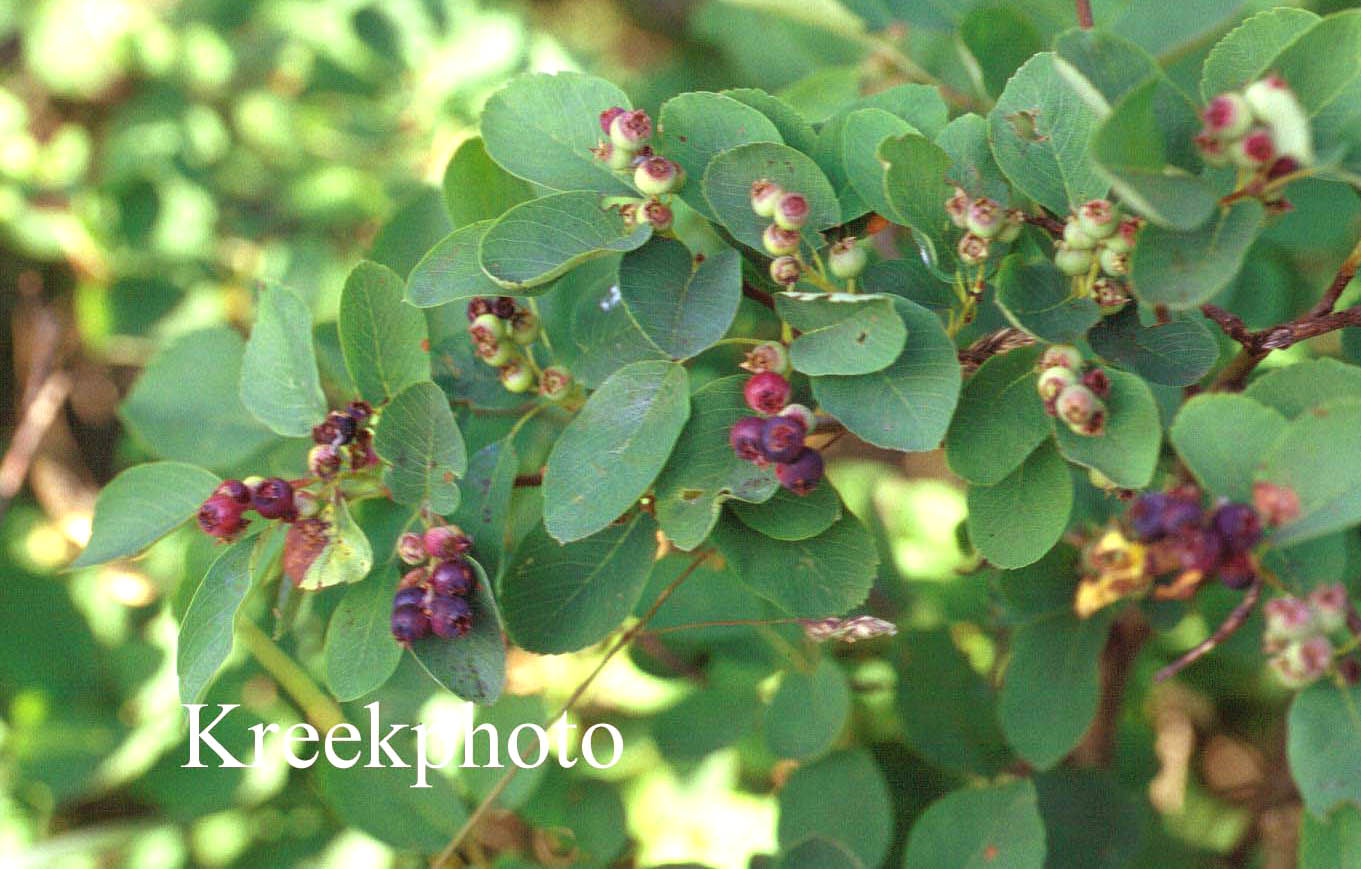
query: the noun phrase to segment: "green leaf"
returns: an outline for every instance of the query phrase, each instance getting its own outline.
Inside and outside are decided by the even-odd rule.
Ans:
[[[1143,82],[1162,74],[1155,60],[1144,49],[1124,38],[1106,30],[1073,28],[1059,35],[1055,40],[1055,53],[1060,61],[1055,67],[1081,92],[1084,82],[1099,91],[1099,100],[1089,97],[1088,102],[1100,113]]]
[[[1207,301],[1231,282],[1241,267],[1248,249],[1261,229],[1264,209],[1254,200],[1245,200],[1230,206],[1197,230],[1186,232],[1177,232],[1152,224],[1141,230],[1137,244],[1131,255],[1130,278],[1134,293],[1139,300],[1150,305],[1164,305],[1173,310],[1193,308]]]
[[[1171,386],[1186,386],[1197,382],[1207,374],[1219,357],[1219,345],[1199,316],[1182,316],[1165,323],[1148,326],[1141,324],[1136,306],[1127,306],[1115,315],[1105,317],[1086,334],[1092,349],[1105,359],[1131,370],[1152,383]]]
[[[412,643],[411,651],[418,662],[436,681],[462,699],[483,705],[495,703],[500,696],[505,681],[506,651],[502,633],[502,621],[486,574],[479,562],[469,559],[477,575],[477,586],[469,598],[472,626],[468,634],[451,641],[432,635]]]
[[[651,341],[674,358],[681,359],[696,355],[711,346],[726,333],[736,313],[742,292],[741,259],[736,249],[726,247],[696,263],[685,245],[672,239],[654,238],[651,242],[623,257],[619,270],[619,292],[635,322]]]
[[[373,553],[369,542],[363,531],[353,519],[345,499],[337,498],[334,502],[323,506],[319,518],[328,524],[326,545],[308,567],[298,587],[306,592],[346,583],[355,583],[367,577],[373,564]]]
[[[914,232],[914,241],[924,251],[929,264],[948,271],[955,258],[954,249],[947,243],[946,236],[950,229],[949,218],[943,207],[952,192],[946,178],[950,168],[950,157],[944,150],[920,135],[906,135],[882,141],[878,149],[878,159],[885,165],[884,184],[885,195],[892,210],[888,216],[896,222],[909,226]]]
[[[610,633],[632,610],[644,586],[652,566],[655,524],[641,512],[625,523],[611,526],[586,539],[562,547],[538,525],[518,547],[502,578],[500,592],[502,612],[507,629],[518,646],[530,651],[553,655],[573,651],[595,643]]]
[[[723,517],[713,530],[713,540],[746,586],[793,616],[811,618],[839,615],[864,601],[873,583],[878,557],[872,538],[858,520],[849,514],[844,516],[821,535],[797,541],[778,541],[756,534],[733,517]]]
[[[1090,154],[1125,203],[1152,222],[1174,230],[1190,231],[1204,223],[1217,205],[1217,191],[1211,181],[1192,175],[1203,167],[1192,141],[1201,124],[1198,111],[1186,96],[1168,80],[1159,76],[1132,90],[1113,109],[1093,134]]]
[[[1218,393],[1195,396],[1182,406],[1169,430],[1169,438],[1186,466],[1208,493],[1241,502],[1250,502],[1254,473],[1260,461],[1285,434],[1287,419],[1276,411],[1246,396]]]
[[[1004,571],[997,578],[996,585],[1000,594],[1006,621],[1010,623],[1022,623],[1052,616],[1071,611],[1076,587],[1080,573],[1077,551],[1065,542],[1051,549],[1040,561],[1021,569]]]
[[[1069,610],[1028,623],[1013,633],[1011,654],[999,700],[999,719],[1008,742],[1022,758],[1039,769],[1050,769],[1073,749],[1088,730],[1100,700],[1100,657],[1110,626],[1110,616],[1103,613],[1089,619],[1080,619]]]
[[[419,310],[403,303],[403,282],[397,274],[384,266],[365,261],[358,264],[351,272],[342,291],[338,318],[339,334],[347,369],[362,398],[377,406],[412,384],[429,380],[431,370],[429,354],[423,347],[428,338],[425,318]]]
[[[1271,62],[1282,49],[1320,20],[1319,16],[1307,10],[1294,8],[1274,8],[1252,15],[1218,42],[1205,58],[1200,83],[1200,95],[1207,102],[1221,93],[1242,88],[1259,78],[1270,69]]]
[[[199,584],[180,624],[176,652],[176,665],[181,703],[198,703],[231,653],[234,640],[234,627],[237,611],[251,589],[253,557],[259,538],[253,536],[234,543],[217,557]]]
[[[1343,804],[1361,807],[1361,686],[1341,687],[1327,680],[1322,680],[1300,692],[1291,703],[1286,722],[1286,750],[1290,771],[1308,812],[1321,819]]]
[[[490,158],[481,137],[472,137],[461,143],[445,168],[442,184],[445,207],[455,230],[483,221],[494,219],[516,204],[526,201],[534,196],[533,188],[523,180],[505,171]]]
[[[773,497],[763,503],[744,503],[736,500],[731,506],[732,512],[749,528],[776,540],[790,541],[806,539],[823,533],[841,518],[842,508],[837,491],[831,485],[823,485],[806,495],[801,496],[783,488],[778,489]]]
[[[958,301],[952,286],[933,273],[919,257],[915,256],[906,259],[883,260],[870,264],[860,278],[862,292],[899,295],[941,317],[945,317]]]
[[[838,842],[816,835],[811,835],[791,844],[782,852],[778,866],[782,869],[864,869],[864,864],[850,848]]]
[[[636,195],[635,191],[590,151],[603,138],[598,115],[610,107],[630,107],[627,96],[609,81],[569,71],[552,75],[538,74],[519,76],[488,99],[481,118],[482,135],[488,156],[511,174],[556,190],[583,190],[615,195]]]
[[[841,137],[841,161],[846,182],[869,210],[885,215],[894,215],[894,210],[887,197],[884,184],[885,168],[878,158],[878,147],[885,139],[920,133],[905,121],[887,111],[877,108],[865,108],[851,112],[847,117]]]
[[[507,290],[523,291],[545,285],[583,262],[615,252],[626,252],[642,246],[651,235],[650,224],[633,225],[627,222],[617,209],[605,209],[598,195],[588,192],[566,192],[535,199],[513,207],[486,230],[479,248],[479,265],[496,283]]]
[[[699,623],[736,619],[757,620],[767,616],[768,604],[744,587],[726,560],[711,557],[702,561],[682,584],[677,586],[649,623],[649,629],[660,630]],[[689,655],[722,647],[739,650],[747,647],[761,627],[742,628],[729,625],[715,625],[668,632],[657,637],[664,647]],[[655,562],[642,595],[635,607],[633,615],[641,617],[661,593],[685,571],[690,570],[697,556],[684,553],[672,553]]]
[[[132,467],[122,472],[106,485],[96,498],[90,542],[71,565],[72,569],[103,563],[113,559],[135,555],[195,515],[199,507],[221,482],[217,476],[201,468],[177,462],[155,462]]]
[[[981,788],[967,787],[936,800],[916,821],[909,832],[903,867],[948,866],[963,869],[1037,869],[1045,865],[1046,850],[1045,829],[1039,811],[1035,787],[1030,781],[1022,780]]]
[[[782,292],[775,295],[775,308],[780,317],[800,334],[790,346],[790,359],[794,369],[810,375],[847,375],[868,374],[885,368],[899,356],[906,342],[907,331],[902,319],[896,314],[894,297],[859,294]]]
[[[560,280],[552,298],[572,299],[570,334],[577,355],[571,366],[572,373],[588,387],[597,387],[618,369],[635,362],[668,358],[666,354],[646,336],[631,315],[618,288],[619,257],[593,261],[574,270]]]
[[[246,346],[241,368],[240,387],[241,401],[254,417],[279,434],[291,437],[310,436],[312,427],[325,416],[327,409],[320,382],[313,344],[311,315],[305,303],[292,291],[276,286],[264,286],[257,299],[257,319]]]
[[[458,506],[459,494],[455,480],[465,473],[467,465],[465,445],[445,395],[433,382],[414,383],[401,392],[382,411],[374,436],[374,449],[389,466],[384,473],[384,481],[396,503],[412,505],[428,503],[431,510],[442,515],[452,513]]]
[[[654,487],[657,519],[665,535],[679,550],[690,551],[703,541],[718,520],[721,504],[730,499],[757,502],[765,501],[779,488],[771,466],[759,467],[736,456],[729,444],[729,430],[736,421],[750,414],[743,397],[743,387],[748,377],[740,375],[716,379],[699,388],[691,397],[690,415]]]
[[[1257,478],[1293,490],[1299,498],[1301,513],[1299,518],[1280,527],[1271,538],[1276,545],[1285,546],[1311,539],[1357,524],[1361,519],[1361,402],[1356,399],[1339,399],[1305,412],[1290,423],[1273,448],[1261,458]]]
[[[831,414],[864,441],[887,449],[924,451],[936,449],[944,437],[960,395],[961,373],[953,343],[934,314],[910,301],[900,298],[893,300],[897,315],[906,324],[910,337],[899,356],[886,368],[869,374],[848,376],[829,375],[812,378],[812,391],[821,409]]]
[[[1116,774],[1109,770],[1059,768],[1033,778],[1044,826],[1048,855],[1044,865],[1052,867],[1081,867],[1093,869],[1116,869],[1130,865],[1146,844],[1142,805],[1121,784]]]
[[[987,560],[1002,568],[1018,568],[1037,561],[1057,543],[1067,526],[1074,499],[1072,479],[1066,464],[1050,442],[1044,442],[1013,472],[997,484],[984,487],[970,486],[967,494],[969,539]]]
[[[761,142],[783,144],[783,140],[775,124],[760,111],[728,96],[707,92],[682,93],[666,101],[661,108],[658,127],[660,152],[681,165],[690,181],[679,190],[681,198],[707,219],[717,219],[703,195],[701,180],[710,161],[720,153],[740,145]]]
[[[472,456],[463,482],[461,502],[453,520],[478,543],[477,550],[480,560],[492,576],[496,576],[510,548],[510,514],[514,483],[519,467],[519,457],[510,438],[487,445]]]
[[[1016,188],[1054,213],[1064,215],[1080,203],[1106,195],[1108,184],[1097,171],[1088,154],[1088,143],[1100,117],[1070,80],[1059,72],[1054,54],[1047,52],[1036,55],[1022,66],[1010,80],[989,116],[994,156],[999,166]]]
[[[745,675],[735,668],[725,668],[726,672],[710,672],[711,679],[706,686],[686,696],[679,702],[655,714],[650,727],[653,740],[665,760],[678,766],[692,765],[712,753],[735,743],[753,729],[759,717],[760,704],[753,686],[740,676]]]
[[[880,866],[892,842],[893,829],[890,796],[882,774],[869,753],[861,748],[835,753],[809,765],[798,767],[778,795],[779,810],[778,841],[783,848],[804,840],[810,834],[820,835],[850,848],[866,866]]]
[[[789,671],[785,673],[765,715],[765,731],[767,743],[776,756],[805,760],[822,755],[832,747],[845,726],[850,714],[851,694],[845,674],[832,657],[822,657],[812,672]]]
[[[813,127],[801,114],[785,101],[757,88],[737,88],[721,91],[722,95],[729,97],[758,110],[772,122],[780,134],[780,141],[804,153],[811,153],[816,147],[817,134]]]
[[[408,276],[405,297],[409,303],[419,308],[434,307],[466,298],[506,294],[505,290],[492,280],[482,269],[478,258],[481,241],[494,221],[485,220],[460,227],[433,246],[413,268]]]
[[[1254,379],[1244,391],[1244,395],[1278,411],[1288,419],[1294,419],[1306,411],[1333,400],[1343,398],[1361,399],[1361,367],[1344,363],[1334,359],[1321,358],[1302,361],[1274,369]]]
[[[899,645],[897,709],[903,722],[905,743],[915,752],[935,766],[959,775],[994,775],[1001,769],[1008,756],[996,718],[996,698],[992,689],[961,654],[944,628],[929,631],[912,631],[899,636]]]
[[[391,632],[393,597],[397,584],[397,569],[391,566],[348,588],[332,614],[326,631],[323,652],[327,687],[338,700],[347,701],[362,697],[383,685],[393,674],[401,658],[402,648],[394,639]]]
[[[1089,468],[1095,468],[1119,486],[1134,489],[1142,489],[1151,480],[1160,450],[1162,430],[1157,405],[1147,384],[1140,377],[1118,370],[1107,370],[1111,383],[1111,393],[1105,402],[1108,409],[1105,432],[1098,436],[1085,436],[1074,433],[1064,425],[1055,426],[1059,449],[1068,460]]]
[[[276,434],[257,421],[246,409],[240,398],[240,379],[245,343],[233,330],[224,326],[189,332],[165,345],[151,357],[120,407],[120,415],[130,431],[158,457],[201,464],[216,470],[230,470],[278,440]],[[186,425],[184,420],[194,420],[194,425]]]
[[[841,223],[841,214],[835,190],[812,158],[787,146],[769,143],[755,143],[736,147],[721,153],[711,160],[702,180],[702,189],[711,211],[738,241],[763,253],[762,234],[771,221],[754,214],[750,204],[751,185],[756,179],[769,179],[785,190],[799,192],[808,199],[810,210],[803,237],[811,245],[819,247],[816,233]]]
[[[1298,863],[1299,869],[1346,869],[1361,862],[1361,812],[1353,805],[1344,805],[1322,819],[1309,812],[1302,813],[1300,820]]]
[[[1072,280],[1060,272],[1049,261],[1028,262],[1021,253],[1006,256],[996,277],[997,292],[995,301],[1012,324],[1044,341],[1055,343],[1073,343],[1081,339],[1087,331],[1101,319],[1100,307],[1091,299],[1077,297],[1073,291]]]
[[[947,461],[954,472],[969,482],[981,485],[995,485],[1013,472],[1053,430],[1052,421],[1045,413],[1036,389],[1035,366],[1043,349],[1039,345],[1030,345],[987,359],[965,385],[945,440]]]
[[[981,74],[983,88],[991,95],[998,95],[1016,69],[1034,54],[1046,48],[1047,38],[1037,30],[1032,13],[1020,11],[1008,5],[984,5],[972,8],[960,23],[958,37],[976,62]]]
[[[686,369],[671,362],[649,361],[630,364],[616,371],[592,394],[576,417],[565,427],[548,457],[543,479],[544,523],[549,534],[567,544],[595,534],[628,510],[649,488],[665,464],[690,412]]]
[[[945,151],[951,161],[947,175],[948,180],[965,191],[972,198],[987,197],[1005,205],[1012,200],[1010,185],[995,161],[988,138],[989,128],[986,118],[973,113],[966,113],[952,120],[936,139],[936,144]]]

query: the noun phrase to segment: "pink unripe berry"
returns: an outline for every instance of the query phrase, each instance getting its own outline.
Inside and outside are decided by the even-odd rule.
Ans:
[[[1287,687],[1294,689],[1302,688],[1314,682],[1327,672],[1332,662],[1334,649],[1327,638],[1322,636],[1314,636],[1307,639],[1291,643],[1281,652],[1271,659],[1270,664],[1283,684]]]
[[[962,228],[966,226],[968,213],[972,203],[970,198],[963,189],[956,187],[954,193],[945,203],[945,209],[952,223],[957,227]]]
[[[1214,97],[1207,106],[1203,115],[1205,130],[1208,134],[1224,139],[1235,139],[1246,133],[1253,123],[1252,111],[1246,99],[1238,94],[1230,92]]]
[[[1301,510],[1299,498],[1293,489],[1266,482],[1258,482],[1253,484],[1252,499],[1253,505],[1264,523],[1271,526],[1277,526],[1293,521],[1299,517]]]
[[[750,195],[750,201],[752,209],[759,217],[774,218],[776,204],[784,192],[780,186],[768,179],[760,179],[752,183]]]
[[[1332,633],[1340,630],[1346,625],[1349,602],[1347,592],[1342,582],[1317,586],[1309,593],[1308,602],[1314,612],[1320,630],[1325,633]]]
[[[769,271],[772,280],[776,283],[786,287],[794,285],[799,279],[802,269],[796,257],[786,255],[775,258],[770,264]]]
[[[772,217],[778,226],[787,230],[799,230],[806,224],[810,214],[810,206],[808,200],[802,194],[794,192],[786,192],[778,198]]]
[[[835,278],[843,280],[854,278],[862,273],[868,261],[868,256],[864,247],[858,244],[855,238],[849,237],[835,242],[830,246],[828,254],[828,269]]]
[[[1256,127],[1241,138],[1230,144],[1228,150],[1231,160],[1237,165],[1244,168],[1255,169],[1272,162],[1277,156],[1276,146],[1270,130],[1264,127]]]
[[[616,106],[605,109],[599,114],[599,121],[602,132],[606,135],[610,134],[613,121],[619,116],[627,112],[627,110],[621,107]]]
[[[651,119],[644,110],[634,110],[621,112],[613,117],[610,125],[609,136],[616,148],[632,151],[638,150],[651,136],[653,131]]]
[[[1059,417],[1072,427],[1085,426],[1102,404],[1093,391],[1080,383],[1067,386],[1059,394],[1056,400],[1056,411]]]
[[[785,229],[773,223],[765,229],[762,239],[763,245],[767,253],[774,257],[790,255],[797,253],[800,243],[800,235],[798,231]]]
[[[788,355],[783,345],[778,342],[768,341],[755,346],[746,356],[740,367],[752,373],[759,373],[769,371],[785,376],[790,370]]]
[[[986,239],[991,239],[997,236],[1001,230],[1004,219],[1002,207],[995,201],[986,197],[980,197],[971,204],[966,219],[966,228],[974,234]]]
[[[423,542],[427,553],[431,558],[446,559],[465,553],[471,549],[473,542],[457,525],[436,525],[426,530],[423,536]]]
[[[957,253],[961,262],[966,265],[980,265],[988,259],[990,246],[988,240],[971,232],[966,232],[961,238],[957,246]]]
[[[768,371],[751,376],[744,387],[744,398],[749,407],[761,414],[770,415],[776,414],[788,404],[790,393],[790,384],[782,375]]]
[[[1264,606],[1265,625],[1264,642],[1270,651],[1279,648],[1286,642],[1301,639],[1315,634],[1318,629],[1315,612],[1307,602],[1291,595],[1285,595],[1268,601]]]
[[[654,196],[669,193],[679,187],[682,173],[680,165],[666,158],[653,156],[644,160],[637,166],[634,175],[634,184],[643,193],[649,196]]]

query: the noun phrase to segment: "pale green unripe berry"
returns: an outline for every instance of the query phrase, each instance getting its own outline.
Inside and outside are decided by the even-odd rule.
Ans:
[[[609,135],[612,143],[618,149],[635,152],[650,139],[653,130],[651,118],[642,110],[620,112],[613,119],[610,126]]]
[[[768,179],[760,179],[752,183],[750,198],[752,210],[759,216],[766,218],[773,218],[777,202],[784,192],[781,187]]]
[[[679,164],[662,157],[650,157],[639,163],[634,173],[634,184],[643,193],[649,196],[656,196],[669,193],[679,188],[682,181],[683,171]]]
[[[966,226],[969,231],[985,239],[991,240],[997,236],[1001,230],[1004,220],[1003,210],[997,202],[987,197],[981,197],[972,203],[966,217]]]
[[[857,277],[863,272],[868,260],[867,251],[853,238],[845,238],[836,242],[830,247],[828,255],[828,267],[831,273],[835,278],[844,280]]]
[[[496,341],[494,342],[480,342],[475,345],[474,351],[478,358],[486,364],[493,367],[499,367],[507,364],[515,357],[516,353],[512,343],[505,341]]]
[[[468,327],[469,334],[476,343],[493,343],[506,336],[505,323],[493,313],[485,313],[476,317]]]
[[[782,343],[774,341],[768,341],[757,345],[747,353],[740,367],[754,374],[770,371],[785,377],[790,373],[790,363],[787,351]]]
[[[961,262],[966,265],[978,265],[986,262],[989,255],[990,245],[988,240],[971,232],[966,232],[961,238],[957,247],[957,253]]]
[[[504,388],[511,393],[522,393],[526,391],[533,385],[534,379],[532,371],[518,360],[514,360],[501,367],[500,374],[500,380]]]
[[[1060,244],[1055,254],[1055,265],[1063,273],[1070,276],[1077,276],[1086,274],[1090,269],[1094,260],[1093,252],[1089,250],[1068,248],[1065,244]]]
[[[1077,221],[1083,232],[1095,239],[1104,239],[1116,231],[1120,220],[1120,214],[1114,205],[1107,200],[1101,199],[1096,199],[1083,203],[1077,210]]]
[[[543,369],[539,387],[540,395],[549,401],[559,401],[569,396],[573,385],[573,378],[568,370],[560,366],[550,366]]]
[[[1067,367],[1061,366],[1054,366],[1043,370],[1037,380],[1037,391],[1041,398],[1047,401],[1055,399],[1068,387],[1078,382],[1078,377],[1075,371]]]
[[[516,312],[509,322],[509,336],[514,343],[523,346],[531,344],[537,340],[540,330],[539,318],[533,312],[526,310],[521,310]]]
[[[1096,245],[1096,239],[1086,233],[1074,219],[1070,219],[1064,226],[1063,243],[1069,248],[1075,250],[1092,250]]]
[[[1083,359],[1080,351],[1075,346],[1066,344],[1054,344],[1045,349],[1039,361],[1039,368],[1044,369],[1055,367],[1063,367],[1075,372],[1082,367]]]
[[[800,235],[798,231],[784,229],[775,224],[771,224],[764,231],[762,241],[766,252],[775,257],[791,255],[798,251],[800,243]]]
[[[1128,254],[1119,252],[1105,247],[1100,254],[1100,267],[1105,274],[1114,277],[1121,277],[1128,274]]]
[[[1005,212],[1003,225],[997,236],[997,240],[1003,243],[1010,243],[1015,241],[1020,235],[1024,225],[1024,212],[1018,209],[1010,209]]]
[[[797,259],[792,256],[786,255],[775,258],[771,263],[769,269],[771,278],[774,282],[783,286],[793,286],[798,280],[801,275],[802,269]]]
[[[1309,119],[1294,93],[1279,76],[1270,75],[1249,85],[1244,93],[1244,98],[1255,116],[1270,127],[1279,153],[1293,157],[1303,165],[1313,164],[1314,156],[1312,146],[1312,134]]]
[[[625,148],[618,147],[611,143],[607,142],[609,149],[605,159],[610,168],[617,171],[629,170],[631,166],[636,153]]]

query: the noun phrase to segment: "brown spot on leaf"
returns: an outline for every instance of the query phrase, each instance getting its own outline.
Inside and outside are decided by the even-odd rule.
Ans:
[[[1024,110],[1004,116],[1018,137],[1028,142],[1037,143],[1048,141],[1049,136],[1038,133],[1037,122],[1038,113],[1034,110]]]
[[[286,534],[282,559],[284,572],[295,585],[300,585],[311,565],[331,541],[331,526],[322,519],[313,518],[300,520],[290,525]]]
[[[1000,852],[996,845],[990,843],[986,847],[983,853],[983,859],[990,862],[998,857]]]
[[[424,352],[430,352],[431,344],[428,338],[426,338],[421,340],[420,344],[421,348]]]

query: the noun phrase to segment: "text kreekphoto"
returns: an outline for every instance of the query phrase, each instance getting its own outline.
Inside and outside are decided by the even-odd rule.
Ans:
[[[275,723],[256,723],[247,728],[254,736],[249,763],[234,755],[214,737],[213,730],[241,704],[218,704],[214,709],[207,704],[183,704],[188,716],[188,757],[182,768],[209,768],[214,754],[220,768],[254,767],[266,753],[265,740],[268,734],[279,733],[285,762],[295,769],[308,769],[321,760],[343,770],[361,764],[367,768],[414,768],[413,788],[429,788],[428,772],[449,767],[462,745],[460,768],[503,768],[508,764],[524,769],[542,767],[552,756],[563,769],[572,768],[581,760],[594,769],[608,769],[617,764],[623,753],[622,735],[615,726],[602,722],[591,725],[580,735],[580,758],[569,755],[569,737],[578,726],[568,722],[565,712],[547,728],[534,723],[523,723],[513,728],[504,740],[493,723],[474,724],[470,710],[463,716],[460,725],[450,728],[419,724],[389,723],[385,730],[378,701],[364,706],[369,714],[367,736],[350,722],[337,723],[322,733],[306,721],[284,727]],[[405,760],[391,741],[406,730],[413,738],[414,763]],[[595,752],[594,736],[602,730],[609,740],[608,760],[602,761]],[[486,746],[486,762],[477,762],[479,746]],[[434,757],[436,745],[448,746],[442,757]],[[550,744],[550,730],[556,741],[556,752]]]

